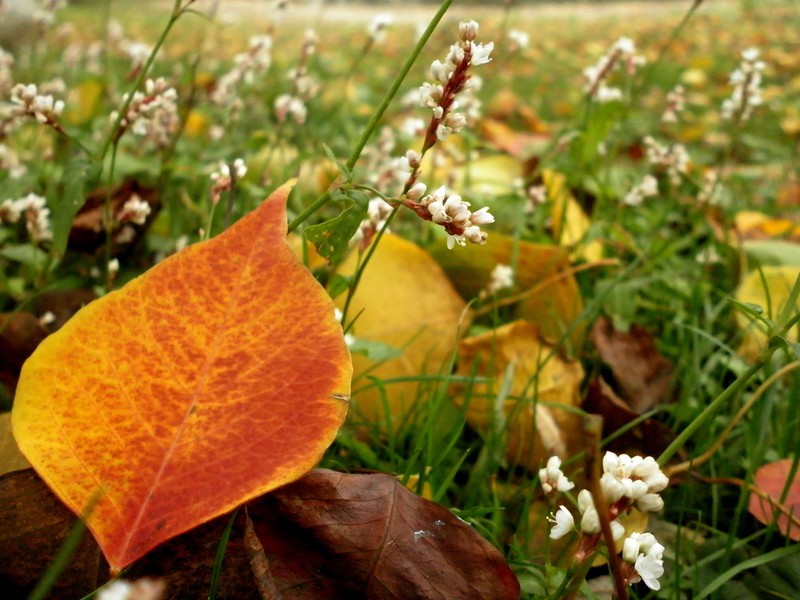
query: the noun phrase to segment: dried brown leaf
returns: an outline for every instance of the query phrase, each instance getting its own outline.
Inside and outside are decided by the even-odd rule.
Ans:
[[[593,325],[591,335],[603,362],[609,366],[612,372],[617,391],[635,414],[642,414],[657,405],[668,401],[673,391],[673,366],[657,349],[653,337],[642,327],[634,325],[628,333],[615,330],[610,319],[600,318]]]
[[[418,598],[435,599],[502,599],[519,597],[519,586],[516,578],[498,550],[447,509],[414,495],[393,476],[381,473],[348,475],[326,470],[315,470],[305,477],[249,504],[248,509],[277,587],[285,600],[364,598],[378,600]]]

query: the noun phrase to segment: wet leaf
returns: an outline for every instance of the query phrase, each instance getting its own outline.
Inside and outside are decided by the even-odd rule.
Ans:
[[[47,338],[23,367],[12,416],[13,430],[22,451],[54,491],[75,513],[81,513],[98,493],[102,493],[88,523],[112,567],[125,566],[160,543],[265,492],[300,477],[318,461],[343,421],[347,407],[341,396],[349,393],[350,359],[329,298],[286,245],[285,201],[290,187],[286,185],[222,235],[173,255],[118,291],[88,305],[56,333]]]
[[[249,504],[248,510],[268,563],[270,576],[284,600],[360,598],[375,600],[410,598],[470,599],[512,599],[520,596],[516,577],[503,559],[502,554],[467,524],[443,507],[414,495],[393,476],[381,473],[348,475],[326,470],[315,470],[303,478]]]
[[[786,508],[790,510],[796,519],[800,519],[800,470],[795,472],[790,483],[789,478],[792,473],[793,459],[787,458],[761,466],[756,472],[753,484],[777,502],[781,502]],[[750,498],[748,510],[757,519],[762,523],[767,525],[777,520],[777,527],[779,531],[793,540],[800,541],[800,526],[793,524],[785,514],[778,513],[776,519],[774,507],[767,499],[761,497],[753,493]],[[786,488],[788,483],[788,492],[784,499],[783,493]]]
[[[613,377],[613,381],[620,395],[635,414],[643,414],[657,405],[669,401],[673,388],[673,366],[656,348],[655,340],[645,328],[634,324],[627,333],[615,330],[610,319],[602,317],[595,322],[591,331],[591,336],[603,362],[610,367]]]
[[[348,250],[348,243],[358,230],[361,223],[366,217],[369,202],[369,198],[364,193],[357,190],[351,190],[346,193],[335,191],[334,202],[338,199],[343,208],[341,213],[334,218],[314,226],[307,227],[304,231],[306,238],[314,244],[319,254],[325,258],[333,265],[339,264]]]
[[[353,410],[351,416],[382,425],[391,419],[393,427],[397,427],[419,397],[417,381],[390,381],[399,378],[439,373],[455,347],[457,333],[464,315],[465,303],[458,295],[440,268],[429,254],[414,244],[395,235],[389,234],[383,236],[370,262],[367,266],[349,309],[349,318],[357,317],[352,332],[357,339],[367,342],[379,342],[402,351],[400,356],[378,363],[363,355],[353,354],[354,379]],[[367,375],[383,380],[390,414],[386,414],[380,390],[365,379]],[[341,266],[340,273],[347,276],[354,272],[357,259],[356,253],[352,253]],[[344,307],[345,295],[336,300],[338,308]]]
[[[537,326],[523,321],[516,321],[482,335],[464,339],[459,346],[458,374],[467,376],[471,374],[493,378],[493,384],[476,383],[467,388],[460,384],[454,387],[454,401],[461,406],[468,402],[466,417],[471,426],[484,433],[499,430],[505,437],[506,457],[509,462],[534,470],[540,468],[551,455],[568,456],[582,446],[582,418],[577,408],[580,403],[580,384],[583,377],[583,370],[579,362],[564,359],[543,341]],[[504,384],[508,387],[506,397],[500,395]],[[510,373],[510,382],[505,381],[505,376]]]

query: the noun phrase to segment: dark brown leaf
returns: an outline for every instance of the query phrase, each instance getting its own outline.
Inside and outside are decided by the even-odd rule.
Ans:
[[[90,290],[76,289],[74,290],[53,290],[43,292],[36,297],[33,302],[35,313],[40,317],[47,313],[52,313],[54,320],[46,326],[50,332],[56,331],[82,307],[97,298],[96,294]]]
[[[616,390],[634,413],[642,414],[657,405],[666,402],[670,397],[673,390],[672,374],[673,370],[671,363],[657,351],[653,337],[643,328],[634,324],[628,333],[616,331],[608,318],[600,318],[593,325],[591,335],[603,362],[609,366],[612,372]]]
[[[269,563],[269,569],[284,600],[360,598],[378,600],[424,598],[429,599],[518,599],[520,591],[517,579],[498,550],[447,509],[414,495],[388,473],[348,475],[326,470],[315,470],[303,478],[249,504],[249,512]]]
[[[0,381],[7,388],[9,396],[13,396],[22,365],[48,333],[33,314],[26,312],[0,314]]]
[[[113,234],[113,251],[115,255],[135,245],[156,216],[161,206],[157,190],[140,185],[137,181],[128,179],[110,193],[111,213],[115,223]],[[106,237],[103,225],[106,198],[108,194],[108,190],[100,188],[89,193],[85,203],[74,219],[70,233],[68,248],[88,252],[95,252],[104,246]],[[144,225],[128,223],[120,224],[118,217],[122,213],[124,204],[135,195],[150,205],[151,211]]]
[[[64,541],[75,520],[74,515],[50,491],[34,471],[29,469],[8,474],[0,478],[0,589],[4,600],[25,599],[47,568]],[[167,600],[206,598],[208,592],[213,564],[221,535],[229,517],[225,515],[166,543],[137,562],[124,574],[130,580],[146,577],[166,578]],[[66,569],[59,577],[49,598],[74,600],[90,593],[109,579],[109,568],[92,536],[86,534]],[[233,600],[257,600],[259,596],[249,566],[243,543],[243,523],[240,517],[227,548],[217,598]]]
[[[639,416],[614,391],[602,378],[594,378],[589,384],[582,408],[589,413],[601,415],[603,419],[603,437],[609,436],[620,429]],[[642,454],[654,456],[660,455],[669,445],[674,438],[674,434],[668,426],[654,419],[647,419],[615,439],[608,445],[608,449],[616,452]]]

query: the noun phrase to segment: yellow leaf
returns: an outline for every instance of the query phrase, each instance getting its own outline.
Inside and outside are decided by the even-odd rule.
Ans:
[[[458,373],[465,376],[474,375],[492,378],[493,384],[477,382],[468,388],[461,384],[454,385],[454,400],[459,407],[468,402],[466,413],[468,422],[478,430],[487,433],[500,427],[506,438],[506,455],[509,462],[533,470],[538,469],[551,455],[568,456],[581,445],[582,415],[574,408],[580,405],[580,386],[583,376],[583,370],[579,362],[567,360],[552,352],[553,347],[543,342],[537,327],[524,321],[516,321],[484,334],[465,339],[459,345]],[[500,406],[496,406],[498,395],[505,385],[508,391]]]
[[[763,308],[765,316],[770,319],[775,319],[783,309],[787,302],[789,293],[797,278],[800,274],[800,267],[794,266],[766,266],[759,270],[752,271],[745,276],[738,289],[735,296],[737,300],[744,303],[755,304]],[[751,321],[749,317],[740,311],[736,316],[739,327],[743,329],[743,339],[739,349],[740,354],[748,360],[753,361],[767,344],[768,340],[767,334],[763,326],[758,322]],[[785,336],[790,343],[798,343],[797,327],[793,327]],[[800,312],[800,300],[795,307]]]
[[[571,267],[567,250],[563,247],[519,241],[501,234],[492,233],[484,246],[468,245],[455,251],[448,250],[440,243],[430,251],[447,273],[457,290],[467,299],[473,299],[488,286],[491,272],[497,264],[511,265],[515,252],[517,257],[513,295],[520,298],[516,313],[517,317],[536,324],[545,340],[552,343],[558,341],[583,310],[583,303],[576,280],[570,271]],[[574,327],[569,339],[571,349],[581,348],[586,328],[581,324]]]
[[[349,318],[357,318],[352,333],[359,339],[382,342],[403,351],[402,355],[379,364],[362,355],[353,354],[354,379],[351,417],[382,425],[390,421],[395,429],[408,414],[418,397],[418,381],[389,382],[391,379],[439,373],[448,361],[455,346],[457,333],[465,312],[465,303],[454,289],[439,266],[429,254],[414,244],[395,235],[388,234],[383,236],[364,273],[349,310]],[[347,276],[354,273],[358,256],[354,251],[340,267],[340,274]],[[389,414],[385,410],[380,390],[366,379],[367,375],[383,380]],[[337,307],[343,308],[345,294],[337,298]]]
[[[544,169],[543,178],[547,191],[547,197],[552,207],[552,223],[554,239],[559,244],[573,249],[572,258],[593,262],[601,259],[603,254],[603,247],[598,241],[584,242],[590,225],[590,220],[573,196],[569,189],[564,175],[551,170]]]
[[[103,91],[103,87],[100,82],[93,80],[86,80],[73,87],[71,90],[66,103],[65,117],[72,125],[82,125],[90,121],[96,114]]]

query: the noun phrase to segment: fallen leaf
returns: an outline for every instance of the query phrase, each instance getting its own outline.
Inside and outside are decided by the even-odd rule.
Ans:
[[[492,384],[474,383],[467,389],[463,384],[453,385],[454,402],[461,407],[467,402],[466,417],[471,426],[484,433],[492,431],[505,418],[506,457],[508,461],[533,471],[540,468],[550,456],[557,455],[565,457],[582,448],[582,417],[576,409],[580,403],[580,386],[583,376],[583,370],[579,362],[564,359],[542,340],[538,328],[531,323],[516,321],[484,334],[462,340],[459,346],[458,374],[466,376],[473,374],[494,379]],[[504,384],[503,377],[509,368],[513,369],[507,396],[501,407],[495,407],[496,397]]]
[[[54,320],[46,325],[47,330],[51,332],[61,328],[76,312],[97,298],[96,294],[90,290],[77,289],[73,290],[50,290],[42,292],[34,298],[33,303],[36,315],[40,318],[47,313],[51,313]]]
[[[554,241],[559,244],[571,249],[573,258],[593,262],[601,259],[603,255],[603,246],[597,241],[585,241],[590,225],[590,219],[575,199],[567,184],[566,177],[562,174],[545,168],[542,173],[544,183],[546,187],[548,202],[552,208],[552,224]]]
[[[52,562],[77,519],[50,490],[33,470],[29,469],[0,477],[0,585],[4,600],[25,600]],[[208,593],[215,557],[222,533],[229,519],[227,515],[211,521],[167,542],[134,563],[124,574],[129,581],[151,576],[165,579],[169,598],[205,598]],[[82,598],[90,594],[109,579],[109,568],[95,540],[89,535],[84,535],[77,549],[57,579],[49,597],[71,599]],[[240,600],[255,600],[259,598],[247,560],[243,544],[241,518],[236,523],[227,547],[219,580],[218,597]]]
[[[800,224],[796,219],[775,217],[756,211],[739,211],[734,218],[734,224],[738,238],[745,240],[756,240],[779,239],[796,243],[800,241]]]
[[[104,246],[106,237],[103,225],[103,218],[108,190],[100,188],[92,191],[88,194],[85,202],[72,221],[68,244],[70,249],[93,253]],[[150,205],[151,211],[144,225],[136,225],[129,222],[124,224],[116,223],[113,232],[115,254],[128,247],[138,240],[156,216],[161,206],[157,190],[140,185],[137,181],[129,179],[111,191],[111,213],[116,216],[121,213],[125,202],[135,195]]]
[[[359,354],[353,354],[354,380],[351,417],[360,418],[370,423],[381,425],[391,422],[391,427],[397,428],[419,398],[419,384],[415,381],[390,381],[395,379],[437,374],[449,359],[456,344],[456,336],[465,313],[465,305],[439,266],[429,254],[414,244],[395,235],[389,234],[383,236],[362,277],[349,309],[349,318],[357,317],[352,333],[358,338],[371,342],[380,342],[404,351],[400,356],[379,363]],[[349,276],[354,273],[358,258],[355,252],[346,258],[339,271],[340,275]],[[380,388],[368,384],[366,375],[386,381],[384,388],[389,410],[387,415]],[[344,294],[337,299],[337,307],[343,308],[345,300]]]
[[[87,305],[59,331],[46,339],[23,367],[12,416],[12,426],[20,448],[48,484],[75,513],[82,513],[94,498],[100,497],[87,523],[112,567],[120,569],[162,542],[263,493],[295,479],[312,468],[333,439],[346,414],[351,368],[340,326],[335,322],[332,302],[286,245],[285,201],[290,186],[283,186],[259,207],[220,236],[173,255],[121,289]]]
[[[788,299],[789,293],[796,280],[800,275],[800,266],[764,266],[745,275],[735,295],[736,300],[743,303],[755,305],[762,308],[766,317],[774,320],[783,309]],[[736,315],[737,322],[742,331],[742,341],[737,351],[746,359],[753,362],[767,344],[768,337],[763,324],[755,321],[739,310]],[[798,343],[797,327],[793,327],[784,337],[791,343]],[[800,312],[800,300],[795,308]]]
[[[601,316],[594,324],[591,331],[591,336],[603,362],[610,367],[613,377],[613,381],[619,393],[633,412],[639,415],[669,400],[673,390],[673,366],[656,348],[655,340],[645,328],[634,324],[627,333],[615,330],[610,319]]]
[[[409,598],[469,599],[512,599],[520,597],[519,583],[500,552],[468,525],[442,506],[420,498],[409,491],[393,475],[378,473],[349,475],[326,470],[314,470],[303,478],[249,504],[248,510],[269,566],[270,577],[284,600],[318,600],[348,598],[368,598],[375,600]]]
[[[631,408],[630,404],[618,396],[608,383],[599,376],[590,381],[582,405],[583,410],[592,414],[597,414],[603,417],[603,438],[608,437],[617,432],[640,415]],[[654,419],[647,419],[615,438],[604,447],[617,453],[636,454],[658,456],[665,450],[676,436],[667,425]]]
[[[76,518],[44,484],[32,469],[14,472],[0,477],[0,586],[6,599],[26,599],[62,546]],[[104,581],[101,571],[102,556],[95,542],[88,536],[84,536],[77,549],[69,559],[65,569],[57,579],[49,597],[54,598],[80,598],[92,591]]]
[[[19,470],[30,468],[30,464],[21,453],[11,431],[10,418],[10,413],[0,413],[0,475]]]
[[[756,472],[753,484],[777,502],[781,502],[793,514],[796,519],[800,519],[800,470],[795,472],[790,484],[789,478],[794,460],[787,458],[761,466]],[[763,524],[768,525],[775,521],[775,511],[770,501],[755,494],[751,494],[748,511]],[[777,527],[779,531],[793,540],[800,541],[800,527],[790,521],[787,515],[778,513],[777,520]],[[788,492],[784,499],[783,492],[789,482]]]
[[[491,272],[497,264],[511,265],[513,256],[517,256],[513,294],[522,294],[516,310],[516,317],[536,324],[546,341],[554,343],[560,339],[568,327],[573,327],[569,340],[572,349],[579,349],[583,342],[585,326],[574,323],[583,310],[583,303],[577,283],[571,272],[568,252],[565,248],[548,244],[538,244],[515,240],[511,237],[492,233],[484,246],[468,245],[454,253],[440,245],[430,250],[464,299],[475,299],[489,284]]]
[[[17,383],[22,365],[48,333],[37,317],[28,312],[18,312],[16,313],[0,313],[0,381],[6,388],[10,396],[13,396]]]

